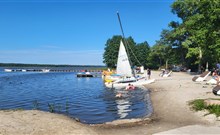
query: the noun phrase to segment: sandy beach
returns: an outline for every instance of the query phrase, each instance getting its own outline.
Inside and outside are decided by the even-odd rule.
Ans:
[[[74,134],[78,135],[80,134],[85,135],[89,134],[94,135],[101,135],[103,134],[108,135],[118,134],[129,135],[133,135],[138,134],[147,135],[157,133],[168,130],[191,125],[200,125],[208,127],[213,126],[215,127],[220,126],[220,123],[217,118],[213,115],[209,115],[203,116],[208,112],[196,112],[190,109],[189,104],[188,106],[189,101],[196,99],[219,98],[219,97],[212,94],[213,85],[206,85],[205,82],[193,82],[192,79],[193,75],[190,75],[184,72],[174,72],[171,77],[163,78],[159,77],[160,72],[156,71],[152,71],[152,75],[151,78],[155,78],[156,82],[145,86],[151,90],[151,99],[154,110],[153,115],[149,118],[143,119],[121,120],[106,124],[96,125],[88,125],[82,124],[73,119],[67,117],[67,116],[34,110],[28,111],[18,110],[4,111],[0,111],[0,135],[20,134],[24,134],[43,135],[43,134],[52,135],[56,134],[61,135]],[[210,76],[206,79],[208,80],[211,78]]]

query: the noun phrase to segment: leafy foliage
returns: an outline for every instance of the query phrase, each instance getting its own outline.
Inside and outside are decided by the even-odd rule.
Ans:
[[[132,66],[142,66],[140,65],[146,66],[146,61],[148,56],[150,52],[150,48],[147,42],[142,43],[138,44],[135,43],[132,37],[129,37],[124,40],[123,39],[125,47]],[[105,63],[107,67],[114,68],[116,67],[118,55],[119,50],[120,42],[122,39],[122,37],[120,36],[113,36],[112,38],[107,40],[107,42],[105,46],[105,51],[103,55],[103,59],[104,59],[103,63]]]
[[[172,37],[177,40],[180,44],[178,45],[187,49],[188,51],[186,53],[186,58],[196,60],[192,63],[196,64],[200,64],[203,65],[207,62],[212,63],[216,63],[220,60],[219,58],[220,52],[219,48],[220,48],[219,44],[220,34],[220,1],[218,0],[204,0],[200,1],[194,0],[176,0],[172,5],[172,12],[177,15],[181,20],[182,18],[182,23],[181,23],[177,25],[174,25],[173,21],[170,25],[174,28],[172,31]],[[215,55],[212,54],[214,53]]]
[[[155,69],[157,69],[162,66],[168,64],[169,60],[172,60],[172,56],[171,58],[172,54],[173,56],[172,47],[170,43],[167,39],[168,34],[169,36],[170,31],[168,30],[163,30],[161,34],[161,39],[155,42],[157,43],[151,48],[151,52],[148,59],[148,64],[147,62],[148,67]],[[169,67],[165,67],[163,68],[167,68]]]
[[[118,52],[120,43],[120,40],[123,38],[120,36],[113,36],[112,39],[108,39],[105,45],[105,51],[103,55],[103,59],[104,59],[103,63],[105,63],[107,67],[114,68],[116,67],[117,61]]]
[[[138,59],[140,63],[136,63],[137,66],[141,66],[142,64],[146,69],[147,65],[147,58],[148,58],[151,51],[150,52],[150,47],[148,43],[146,41],[142,43],[136,45],[137,51],[137,59]]]

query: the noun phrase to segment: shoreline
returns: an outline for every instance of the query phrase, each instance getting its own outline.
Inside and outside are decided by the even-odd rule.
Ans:
[[[150,94],[151,101],[153,108],[153,114],[149,118],[141,119],[117,120],[106,124],[92,125],[88,125],[80,123],[72,119],[62,115],[39,111],[34,110],[26,111],[0,111],[0,117],[1,121],[0,128],[0,134],[44,134],[90,134],[94,135],[98,134],[127,134],[131,135],[136,134],[152,134],[173,129],[190,125],[216,126],[220,124],[212,115],[202,116],[205,114],[200,112],[195,112],[191,110],[188,104],[189,101],[199,98],[219,98],[212,93],[212,85],[205,85],[205,82],[194,82],[191,80],[193,76],[182,72],[176,73],[175,71],[171,77],[163,78],[159,77],[159,71],[152,71],[152,75],[151,78],[155,78],[157,82],[144,86],[151,91]]]

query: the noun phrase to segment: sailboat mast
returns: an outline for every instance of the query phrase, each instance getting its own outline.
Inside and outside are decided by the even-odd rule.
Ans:
[[[125,39],[125,37],[122,25],[120,17],[119,12],[117,12],[118,19],[120,24],[120,26],[122,33],[123,38]]]

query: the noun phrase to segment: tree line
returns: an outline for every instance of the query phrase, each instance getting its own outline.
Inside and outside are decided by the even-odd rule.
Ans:
[[[77,67],[88,67],[99,68],[103,68],[104,70],[105,66],[99,65],[62,65],[48,64],[32,64],[18,63],[0,63],[0,67],[74,67],[72,68]]]
[[[186,68],[191,69],[195,71],[201,70],[207,68],[211,69],[216,67],[216,64],[220,62],[220,0],[177,0],[171,4],[171,9],[172,13],[176,15],[180,18],[180,21],[178,22],[173,21],[168,24],[168,28],[162,30],[160,37],[151,48],[147,42],[147,41],[137,44],[131,36],[125,39],[133,52],[134,56],[131,54],[129,54],[132,64],[137,66],[142,65],[149,68],[153,69],[157,69],[161,67],[168,68],[172,65],[180,65]],[[114,68],[116,67],[118,51],[120,43],[122,37],[115,34],[112,38],[108,39],[105,45],[105,51],[103,55],[103,60],[107,67]],[[129,49],[127,53],[130,53]]]

